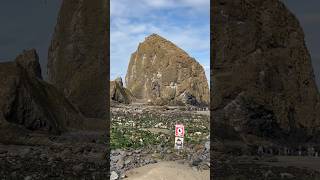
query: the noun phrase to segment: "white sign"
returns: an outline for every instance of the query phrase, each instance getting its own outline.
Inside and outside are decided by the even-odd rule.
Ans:
[[[175,127],[175,136],[178,137],[184,137],[184,133],[185,133],[184,129],[184,125],[180,124],[177,124]]]
[[[175,149],[183,149],[183,144],[184,138],[183,138],[185,133],[184,126],[185,125],[180,124],[176,124],[175,127]]]
[[[180,137],[175,137],[175,149],[183,149],[183,144],[184,138]]]

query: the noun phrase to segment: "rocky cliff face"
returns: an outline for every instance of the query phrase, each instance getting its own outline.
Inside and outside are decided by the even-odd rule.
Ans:
[[[121,77],[117,78],[113,81],[110,81],[110,101],[121,103],[129,104],[130,103],[134,100],[134,98],[130,91],[126,88],[123,86],[123,82]]]
[[[241,0],[237,1],[229,0],[217,0],[213,10],[214,15],[212,31],[213,53],[212,81],[213,85],[212,107],[214,122],[226,122],[234,126],[237,131],[265,137],[278,137],[279,133],[290,134],[310,135],[317,131],[320,124],[320,101],[309,54],[305,44],[303,31],[294,15],[278,0]]]
[[[193,58],[189,56],[186,52],[179,48],[171,42],[156,34],[153,34],[146,38],[144,42],[140,43],[137,50],[132,55],[129,64],[126,76],[126,83],[127,87],[137,99],[143,99],[144,101],[156,104],[181,104],[204,105],[208,105],[209,101],[209,90],[207,80],[202,66]]]
[[[59,133],[72,128],[81,128],[82,126],[83,118],[81,114],[56,88],[40,79],[38,74],[39,70],[38,67],[40,67],[36,52],[33,50],[25,51],[15,59],[17,60],[13,62],[0,63],[0,126],[1,140],[7,139],[4,137],[9,134],[17,136],[21,130],[17,130],[17,128],[22,129],[40,131],[51,133]]]
[[[65,0],[62,4],[59,14],[58,20],[49,50],[48,61],[48,80],[61,91],[64,92],[65,96],[75,104],[85,116],[95,118],[105,116],[108,98],[107,92],[108,78],[108,65],[107,61],[108,51],[107,42],[109,42],[107,25],[109,8],[106,0]]]

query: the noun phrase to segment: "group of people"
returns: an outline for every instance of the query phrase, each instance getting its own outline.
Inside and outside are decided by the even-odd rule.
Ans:
[[[207,111],[210,109],[207,107],[196,107],[191,106],[187,107],[187,110],[190,111]]]

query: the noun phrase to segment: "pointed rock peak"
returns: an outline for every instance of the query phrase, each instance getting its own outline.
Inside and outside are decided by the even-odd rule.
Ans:
[[[16,57],[15,61],[18,65],[26,70],[31,76],[35,76],[41,79],[42,79],[40,63],[39,62],[39,57],[35,49],[30,49],[32,50],[24,50],[21,54]]]
[[[123,87],[123,81],[121,77],[117,77],[114,81],[118,83],[119,83],[120,86]]]
[[[37,53],[35,49],[31,49],[29,50],[23,50],[23,52],[17,56],[15,60],[16,62],[27,61],[33,61],[38,62],[39,60],[38,54]]]
[[[170,41],[163,37],[157,34],[154,33],[146,37],[144,42],[168,42],[172,43]]]
[[[180,54],[184,56],[189,56],[187,53],[175,44],[169,40],[168,40],[161,36],[157,34],[154,33],[146,37],[144,42],[140,43],[139,44],[138,49],[140,49],[141,45],[142,45],[146,47],[160,48],[158,47],[162,48],[160,49],[170,50],[176,54]]]
[[[155,33],[153,33],[145,38],[147,39],[145,40],[150,39],[165,39],[165,38]]]

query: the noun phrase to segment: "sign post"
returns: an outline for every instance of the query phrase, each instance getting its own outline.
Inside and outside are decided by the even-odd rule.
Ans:
[[[175,129],[175,149],[183,149],[184,135],[185,134],[184,125],[180,124],[176,124]]]

